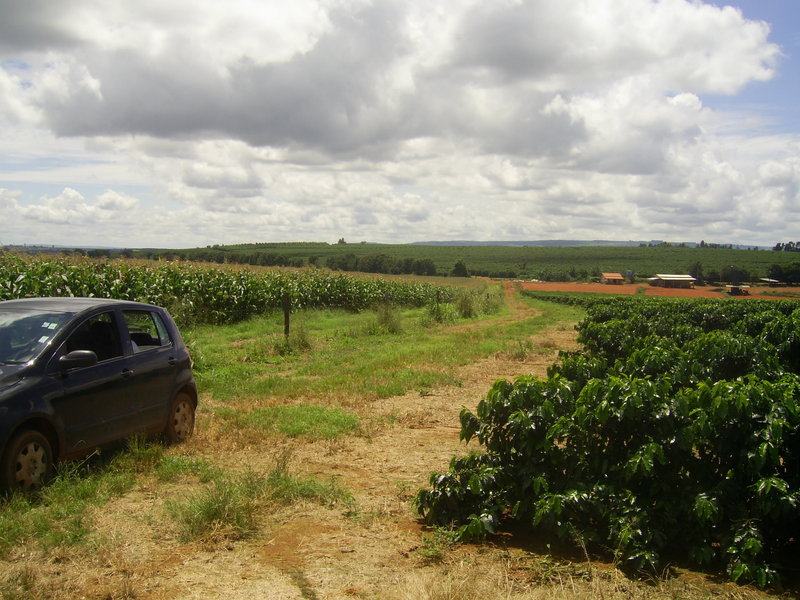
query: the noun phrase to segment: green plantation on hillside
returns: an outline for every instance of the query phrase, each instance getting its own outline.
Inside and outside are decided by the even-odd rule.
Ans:
[[[703,278],[719,281],[732,267],[736,269],[735,275],[744,281],[768,276],[773,265],[787,265],[798,260],[798,253],[767,250],[750,250],[721,247],[692,247],[664,244],[652,246],[489,246],[477,245],[455,246],[406,244],[399,245],[364,243],[259,243],[198,248],[136,251],[136,255],[145,258],[174,258],[195,261],[300,267],[310,265],[338,270],[384,273],[410,273],[420,275],[457,275],[460,262],[470,275],[559,281],[588,280],[604,272],[634,272],[640,279],[659,273],[685,273],[699,271]]]

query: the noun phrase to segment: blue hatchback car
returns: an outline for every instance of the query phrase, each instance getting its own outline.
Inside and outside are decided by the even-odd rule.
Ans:
[[[192,375],[190,355],[172,318],[165,309],[150,304],[99,298],[30,298],[0,302],[0,488],[25,491],[39,488],[52,476],[55,462],[81,456],[95,448],[137,434],[163,434],[170,442],[181,442],[193,433],[198,392]]]

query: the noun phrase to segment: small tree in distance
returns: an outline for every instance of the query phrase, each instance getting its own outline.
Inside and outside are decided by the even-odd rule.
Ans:
[[[458,277],[469,277],[469,273],[467,268],[463,260],[460,260],[455,263],[452,273],[453,276]]]
[[[705,277],[704,279],[702,264],[699,262],[694,262],[689,268],[689,274],[696,279],[696,283],[699,285],[705,285]]]

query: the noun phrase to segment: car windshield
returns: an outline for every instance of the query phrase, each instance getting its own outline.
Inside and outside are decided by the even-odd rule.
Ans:
[[[23,364],[33,359],[43,351],[61,328],[71,317],[70,313],[44,311],[27,309],[0,309],[0,364]]]

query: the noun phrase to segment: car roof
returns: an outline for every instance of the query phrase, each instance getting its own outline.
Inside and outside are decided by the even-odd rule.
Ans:
[[[28,298],[0,301],[0,308],[21,308],[37,310],[46,310],[56,312],[62,312],[75,313],[94,308],[114,306],[146,307],[151,308],[155,306],[137,302],[114,299],[86,297],[45,297],[41,298]]]

